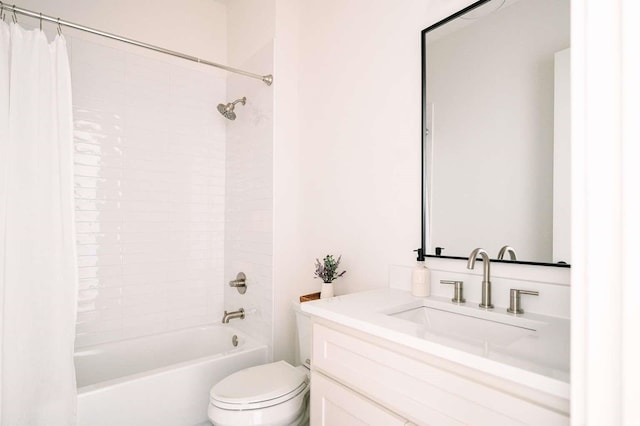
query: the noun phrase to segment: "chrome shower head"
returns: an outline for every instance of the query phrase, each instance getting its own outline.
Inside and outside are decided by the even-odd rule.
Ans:
[[[235,120],[236,116],[234,111],[236,103],[241,103],[242,105],[246,105],[246,97],[242,97],[244,98],[238,99],[233,102],[225,104],[218,104],[217,108],[220,113],[225,117],[230,120]]]

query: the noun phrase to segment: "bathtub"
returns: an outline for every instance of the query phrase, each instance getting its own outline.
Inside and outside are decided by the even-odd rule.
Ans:
[[[189,426],[207,424],[207,408],[211,386],[229,374],[244,368],[265,363],[267,359],[267,348],[227,325],[213,325],[165,333],[147,337],[79,348],[74,355],[78,388],[78,426],[137,426],[146,425]],[[237,336],[237,346],[233,345],[233,335]]]

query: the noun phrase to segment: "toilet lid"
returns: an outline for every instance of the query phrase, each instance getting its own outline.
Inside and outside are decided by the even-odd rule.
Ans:
[[[248,368],[232,374],[213,386],[210,392],[211,402],[220,402],[225,404],[236,404],[243,405],[275,400],[282,401],[281,397],[285,396],[305,386],[307,375],[283,361]]]

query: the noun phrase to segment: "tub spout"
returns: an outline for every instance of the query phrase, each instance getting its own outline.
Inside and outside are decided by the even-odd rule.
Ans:
[[[241,318],[239,319],[244,319],[245,317],[245,312],[243,308],[238,309],[240,310],[230,312],[224,311],[224,315],[222,321],[223,324],[227,324],[232,319]]]

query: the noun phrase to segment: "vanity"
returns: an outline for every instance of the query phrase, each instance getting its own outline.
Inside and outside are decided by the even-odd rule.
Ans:
[[[570,324],[568,319],[531,313],[519,315],[508,314],[505,309],[486,310],[477,307],[477,303],[456,304],[447,298],[435,296],[424,298],[414,297],[407,291],[388,288],[342,296],[302,304],[302,310],[313,316],[313,345],[311,365],[311,425],[361,424],[374,425],[522,425],[569,425],[569,342]]]

